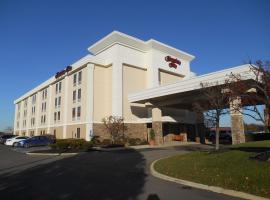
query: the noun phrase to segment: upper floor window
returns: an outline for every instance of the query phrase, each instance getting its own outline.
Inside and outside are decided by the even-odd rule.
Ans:
[[[81,84],[82,78],[82,72],[81,70],[78,74],[78,84]]]
[[[57,106],[57,98],[55,98],[55,109]]]
[[[72,108],[72,120],[74,120],[76,116],[76,108]]]
[[[81,107],[79,107],[81,106],[77,107],[77,118],[79,119],[81,116]]]
[[[24,106],[26,109],[27,105],[27,100],[28,99],[24,100]]]
[[[73,84],[75,87],[77,80],[77,76],[76,72],[73,76]]]
[[[47,98],[47,89],[44,89],[42,92],[42,98],[43,100]]]
[[[56,123],[57,117],[57,112],[54,112],[54,120]]]
[[[56,84],[56,89],[55,87],[56,91],[55,89],[57,95],[57,93],[61,93],[62,86],[61,81],[57,83]]]
[[[81,99],[81,89],[78,89],[78,100],[80,103]]]
[[[60,111],[58,111],[58,121],[60,121]]]
[[[32,98],[32,104],[35,104],[36,100],[36,95],[33,95]]]
[[[73,102],[77,101],[76,100],[76,90],[74,90],[73,93]]]
[[[59,93],[61,93],[62,85],[60,81],[59,84]]]
[[[61,97],[58,97],[58,107],[62,106],[61,105]]]

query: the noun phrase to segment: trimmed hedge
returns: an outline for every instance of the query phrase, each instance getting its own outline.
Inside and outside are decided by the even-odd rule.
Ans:
[[[246,142],[253,141],[257,141],[270,140],[270,133],[257,133],[259,134],[255,134],[245,135],[246,141]]]
[[[73,149],[82,150],[86,150],[92,147],[93,146],[93,142],[89,142],[82,139],[59,139],[58,141],[57,139],[55,143],[50,145],[52,149],[65,150]]]

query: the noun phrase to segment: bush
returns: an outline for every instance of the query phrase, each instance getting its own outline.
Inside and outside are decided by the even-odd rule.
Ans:
[[[128,144],[132,146],[139,145],[145,145],[149,143],[145,140],[143,140],[139,138],[129,138],[128,143],[130,143]]]
[[[150,140],[155,140],[155,133],[153,129],[151,129],[150,132]]]
[[[253,134],[245,135],[246,141],[246,142],[253,141],[257,141],[270,140],[270,133],[256,133],[258,134]]]
[[[84,149],[88,149],[92,147],[93,146],[93,142],[89,142],[82,139],[59,139],[61,140],[56,140],[56,142],[55,144],[51,144],[50,147],[53,149],[63,150],[74,149],[80,150]]]
[[[104,140],[100,143],[103,145],[111,145],[112,143],[111,139],[102,139]]]

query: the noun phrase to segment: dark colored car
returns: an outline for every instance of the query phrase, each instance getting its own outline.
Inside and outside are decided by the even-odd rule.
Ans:
[[[225,144],[230,144],[232,141],[231,131],[220,131],[219,139],[220,143]],[[215,131],[211,131],[209,135],[209,140],[213,142],[211,143],[215,143],[216,141],[216,135]]]
[[[14,135],[10,134],[8,135],[4,135],[0,136],[0,144],[4,144],[6,141],[6,140],[16,136],[18,135]]]
[[[52,139],[46,136],[34,136],[30,138],[19,142],[19,146],[27,148],[35,146],[46,146],[50,144],[52,144],[55,142]]]

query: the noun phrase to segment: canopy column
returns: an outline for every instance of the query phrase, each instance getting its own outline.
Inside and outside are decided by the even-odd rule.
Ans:
[[[160,145],[164,143],[163,139],[163,135],[162,118],[162,111],[161,109],[157,107],[153,107],[152,110],[152,127],[155,133],[155,140],[158,145]]]
[[[243,120],[243,116],[241,112],[241,99],[240,97],[236,97],[230,101],[230,107],[231,125],[232,140],[232,144],[234,144],[245,143],[244,124]]]

